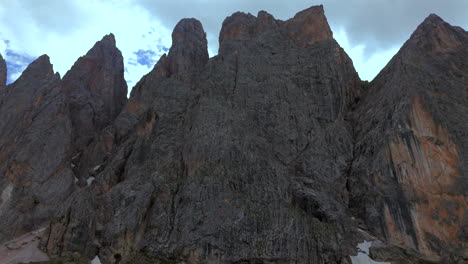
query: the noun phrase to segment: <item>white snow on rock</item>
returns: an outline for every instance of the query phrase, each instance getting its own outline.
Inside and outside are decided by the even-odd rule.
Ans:
[[[98,256],[95,256],[95,258],[91,260],[90,264],[102,264]]]
[[[357,256],[350,256],[351,260],[353,264],[391,264],[388,262],[379,262],[372,260],[369,256],[369,249],[373,243],[370,241],[365,240],[364,242],[358,244],[358,252]]]
[[[91,176],[91,178],[90,176],[87,180],[87,185],[90,185],[95,179],[95,178]]]

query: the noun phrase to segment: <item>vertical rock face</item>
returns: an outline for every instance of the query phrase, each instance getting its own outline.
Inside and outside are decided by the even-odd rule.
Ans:
[[[191,18],[193,19],[183,19],[177,24],[172,34],[172,45],[167,58],[168,70],[170,74],[179,74],[192,71],[195,69],[201,70],[208,61],[207,42],[205,33],[201,24],[198,20]]]
[[[467,228],[468,160],[467,137],[468,111],[466,107],[468,103],[468,68],[466,62],[468,55],[468,33],[459,28],[450,26],[435,15],[431,15],[421,24],[389,64],[370,85],[368,95],[357,112],[358,120],[358,137],[356,151],[357,156],[353,167],[351,204],[367,222],[368,226],[392,244],[415,251],[431,260],[442,260],[447,263],[455,261],[446,259],[452,255],[467,255],[466,249],[468,245]]]
[[[140,115],[146,111],[160,92],[162,87],[167,83],[174,83],[174,81],[168,81],[170,76],[184,83],[191,83],[204,68],[208,61],[207,42],[206,35],[201,24],[197,19],[182,19],[176,26],[172,34],[172,45],[169,51],[168,55],[164,54],[151,72],[142,78],[133,89],[128,103],[123,112],[118,118],[116,125],[119,134],[124,134],[136,124]]]
[[[69,96],[70,112],[73,123],[75,137],[78,145],[86,144],[94,136],[95,132],[110,124],[120,112],[127,100],[127,85],[123,76],[124,70],[122,53],[117,49],[114,36],[111,34],[105,36],[101,41],[97,42],[91,50],[84,56],[79,59],[63,78],[63,85],[65,90]]]
[[[263,11],[256,16],[237,12],[225,20],[219,37],[220,47],[218,56],[208,59],[206,35],[200,22],[195,19],[183,19],[174,27],[172,48],[135,87],[128,102],[123,74],[123,60],[112,35],[106,36],[78,61],[62,80],[55,74],[47,56],[42,56],[32,63],[17,81],[0,91],[0,242],[50,222],[41,246],[52,256],[72,255],[92,259],[97,256],[105,263],[350,263],[357,242],[364,237],[358,226],[383,241],[370,247],[370,255],[386,261],[464,263],[468,257],[468,215],[467,211],[468,183],[468,109],[468,33],[461,28],[450,26],[435,15],[428,16],[383,71],[369,84],[360,81],[350,59],[335,41],[321,5],[303,11],[284,22]]]
[[[62,91],[60,77],[54,73],[48,57],[44,55],[40,57],[29,66],[17,81],[5,88],[6,92],[2,94],[0,109],[0,241],[33,230],[37,229],[47,221],[54,206],[66,199],[73,187],[74,177],[66,158],[68,153],[71,140],[72,129],[67,107],[65,95]]]
[[[80,58],[62,81],[59,75],[55,74],[47,56],[42,56],[32,63],[14,83],[1,89],[0,98],[0,241],[37,229],[45,224],[58,204],[62,203],[76,188],[77,178],[73,168],[79,155],[75,155],[77,151],[85,146],[86,141],[104,126],[111,123],[126,102],[126,84],[123,78],[123,65],[122,56],[115,46],[115,41],[112,35],[105,37],[90,50],[85,57]],[[81,172],[75,167],[76,173]]]
[[[137,84],[126,107],[114,124],[117,139],[113,151],[103,159],[95,183],[76,194],[63,205],[50,227],[50,235],[45,243],[49,253],[58,255],[78,251],[91,257],[97,254],[106,262],[166,261],[196,263],[246,263],[257,262],[280,263],[336,263],[344,260],[354,240],[354,223],[346,214],[347,193],[345,172],[352,157],[352,137],[348,122],[344,118],[349,104],[360,89],[360,82],[349,58],[333,39],[306,34],[316,42],[308,42],[307,47],[293,41],[274,26],[276,19],[263,11],[256,20],[263,34],[248,36],[252,41],[227,36],[235,33],[222,33],[220,54],[207,62],[204,34],[198,21],[184,19],[175,28],[172,47],[168,56],[163,56],[154,69]],[[230,32],[224,26],[222,32]]]
[[[7,77],[7,67],[6,63],[1,54],[0,55],[0,88],[6,85]]]

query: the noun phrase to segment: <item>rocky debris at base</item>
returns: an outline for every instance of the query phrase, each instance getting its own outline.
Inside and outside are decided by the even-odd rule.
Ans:
[[[45,229],[38,229],[40,230],[33,231],[11,241],[9,241],[0,245],[0,264],[7,264],[26,263],[33,262],[46,261],[50,259],[47,254],[38,248],[41,236],[44,234]]]

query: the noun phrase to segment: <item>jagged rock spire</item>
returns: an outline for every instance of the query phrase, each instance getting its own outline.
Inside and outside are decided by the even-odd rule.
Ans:
[[[300,46],[304,47],[310,45],[319,40],[329,39],[333,39],[333,34],[325,16],[323,7],[324,6],[320,5],[311,7],[298,13],[292,18],[286,21],[283,26],[283,29],[286,33],[294,42]]]
[[[103,107],[110,120],[116,117],[126,102],[127,90],[127,85],[124,79],[124,71],[123,58],[121,53],[116,46],[116,42],[113,33],[105,36],[93,46],[84,57],[79,58],[69,72],[64,76],[63,80],[67,89],[74,92],[86,91],[95,96],[99,97],[103,102]]]
[[[429,52],[452,52],[462,47],[463,47],[463,42],[467,35],[465,31],[458,27],[451,26],[435,14],[431,14],[421,23],[406,44],[413,44]]]
[[[200,21],[193,18],[188,18],[186,19],[181,19],[175,27],[172,34],[172,45],[167,56],[163,55],[160,59],[155,67],[155,72],[160,75],[167,76],[189,72],[196,70],[200,70],[207,63],[209,58],[207,48],[206,34]]]
[[[314,43],[319,40],[329,39],[333,39],[333,34],[325,16],[323,6],[320,5],[311,7],[298,13],[292,18],[286,21],[277,20],[270,14],[265,11],[260,11],[256,17],[250,14],[237,12],[224,20],[219,38],[220,48],[225,40],[246,40],[256,36],[272,28],[279,28],[285,36],[295,42],[298,46],[305,47]]]
[[[127,86],[124,76],[124,72],[123,57],[120,51],[116,46],[116,42],[113,33],[105,36],[99,41],[88,51],[86,55],[78,59],[71,69],[67,72],[63,79],[63,84],[65,91],[70,95],[70,110],[77,137],[86,142],[97,131],[111,123],[120,112],[127,100]]]
[[[27,78],[42,79],[54,74],[54,72],[52,64],[50,63],[50,59],[48,55],[43,55],[39,57],[29,65],[19,78]]]

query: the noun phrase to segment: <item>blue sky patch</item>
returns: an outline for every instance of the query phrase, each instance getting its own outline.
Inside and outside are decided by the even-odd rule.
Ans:
[[[136,56],[136,63],[141,64],[139,65],[147,66],[147,68],[149,68],[153,66],[156,62],[159,57],[155,51],[151,50],[146,50],[141,49],[137,50],[139,51],[133,52]],[[134,65],[135,65],[135,61],[130,59],[129,64]]]
[[[36,59],[36,57],[14,51],[10,47],[11,42],[8,40],[2,40],[7,46],[4,52],[3,56],[6,62],[7,68],[7,84],[14,82],[27,67],[28,65]]]

